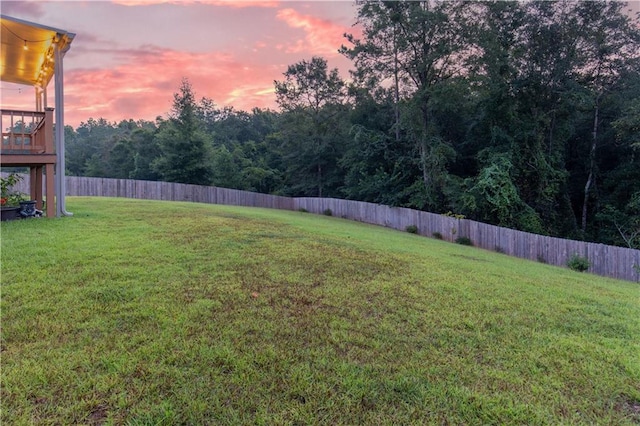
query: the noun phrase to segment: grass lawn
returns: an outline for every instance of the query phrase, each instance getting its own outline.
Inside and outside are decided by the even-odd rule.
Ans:
[[[639,424],[640,416],[640,285],[608,279],[374,226],[305,213],[186,203],[76,197],[67,199],[72,218],[3,222],[1,232],[1,424],[256,425],[557,424]]]

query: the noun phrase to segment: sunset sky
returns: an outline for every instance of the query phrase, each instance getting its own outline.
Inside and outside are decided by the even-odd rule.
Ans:
[[[158,115],[166,116],[182,78],[188,77],[199,100],[203,96],[213,99],[216,105],[250,111],[253,107],[276,108],[273,81],[282,79],[287,66],[316,55],[326,57],[331,68],[338,67],[346,78],[351,63],[336,51],[344,42],[343,32],[358,33],[354,27],[356,8],[353,1],[188,0],[184,1],[162,0],[74,1],[31,1],[11,2],[3,0],[0,4],[2,14],[76,33],[76,37],[64,59],[65,75],[65,124],[76,127],[91,117],[117,121],[128,118],[154,120]],[[2,82],[2,108],[35,109],[34,88]],[[54,81],[49,84],[49,105],[53,105]]]
[[[158,116],[166,116],[182,78],[187,77],[191,82],[198,99],[204,96],[213,99],[216,105],[249,111],[254,107],[276,108],[273,81],[282,79],[287,66],[316,55],[326,57],[331,68],[338,67],[345,79],[352,64],[336,51],[345,41],[344,32],[360,34],[355,24],[356,7],[353,1],[205,0],[44,1],[40,0],[14,2],[2,0],[0,6],[2,14],[76,33],[71,49],[65,57],[65,123],[75,127],[90,117],[117,121],[128,118],[153,120]],[[35,101],[33,88],[2,83],[2,107],[34,109]],[[629,2],[629,8],[640,12],[640,1]],[[53,81],[49,87],[49,105],[53,105]]]

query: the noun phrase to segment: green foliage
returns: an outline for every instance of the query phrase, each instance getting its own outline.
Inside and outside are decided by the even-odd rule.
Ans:
[[[285,80],[275,82],[276,101],[283,110],[290,111],[308,110],[312,115],[319,115],[323,106],[342,104],[345,94],[344,90],[345,84],[339,75],[338,68],[328,70],[327,61],[321,57],[314,56],[310,61],[304,60],[289,66],[284,74]]]
[[[452,211],[448,211],[448,212],[442,214],[443,216],[458,219],[465,219],[465,215],[453,213]]]
[[[510,171],[514,167],[508,155],[491,155],[491,163],[481,170],[474,187],[470,190],[479,194],[478,205],[485,208],[498,219],[498,225],[507,226],[512,226],[516,224],[514,219],[523,203],[518,194],[518,191],[510,175]]]
[[[632,192],[629,196],[628,201],[624,204],[624,199],[629,192],[629,182],[619,182],[615,192],[609,194],[609,199],[613,199],[616,195],[623,199],[618,201],[618,205],[622,204],[622,208],[618,209],[611,204],[605,204],[596,217],[603,226],[601,232],[603,238],[611,239],[607,242],[622,244],[630,248],[640,249],[640,191]]]
[[[156,130],[155,126],[152,128],[139,128],[133,131],[130,139],[134,149],[133,160],[133,168],[129,173],[129,177],[132,179],[157,181],[161,178],[160,174],[155,171],[152,166],[156,160],[162,155],[161,149],[155,137]]]
[[[407,233],[417,234],[418,232],[418,227],[415,225],[408,225],[405,229]]]
[[[344,81],[340,78],[337,68],[328,71],[326,58],[314,57],[309,61],[304,60],[289,66],[284,74],[285,80],[275,82],[276,101],[285,114],[280,134],[283,156],[287,163],[287,174],[294,190],[292,195],[315,196],[331,196],[343,179],[338,168],[338,160],[342,145],[340,135],[341,129],[346,132],[347,127],[343,126],[346,110],[344,106],[346,95]]]
[[[547,235],[545,228],[539,214],[531,207],[527,205],[524,205],[516,221],[514,228],[527,232],[534,233],[542,235]]]
[[[411,144],[403,140],[398,140],[388,131],[394,125],[390,119],[394,115],[390,104],[376,105],[372,99],[364,99],[361,104],[356,105],[352,115],[352,126],[349,132],[348,147],[339,164],[345,171],[345,186],[341,189],[346,198],[396,206],[412,206],[420,208],[422,203],[415,205],[413,201],[416,187],[413,185],[420,173],[416,164],[406,154],[412,150]]]
[[[616,136],[617,140],[627,144],[632,148],[636,150],[640,150],[640,98],[632,98],[626,106],[621,116],[612,123],[612,125],[616,132]]]
[[[19,206],[19,202],[28,200],[28,196],[21,192],[15,190],[14,187],[17,184],[22,180],[22,176],[16,173],[11,173],[4,177],[0,176],[0,200],[2,206]]]
[[[174,93],[174,100],[170,120],[162,122],[155,136],[158,145],[162,154],[153,161],[151,167],[164,181],[182,183],[209,185],[212,181],[211,154],[211,136],[204,131],[204,125],[197,112],[197,105],[191,85],[187,79],[183,79],[178,93]]]
[[[434,116],[438,88],[457,73],[456,67],[461,65],[468,57],[470,41],[466,36],[472,21],[465,15],[470,10],[466,2],[361,2],[358,9],[358,22],[363,28],[361,40],[351,35],[346,36],[352,47],[343,47],[342,52],[353,60],[357,70],[354,74],[368,90],[376,91],[382,82],[393,81],[394,87],[396,141],[403,137],[412,143],[414,148],[411,153],[418,165],[420,173],[419,180],[423,187],[425,197],[421,207],[436,208],[443,200],[448,173],[447,166],[457,154],[440,130]],[[457,65],[447,59],[453,56],[458,58]],[[404,100],[400,103],[401,93]]]
[[[567,266],[571,269],[575,271],[582,272],[586,271],[590,267],[590,263],[588,259],[584,257],[574,254],[567,262]]]
[[[112,170],[110,174],[113,178],[125,179],[129,178],[132,172],[135,168],[135,149],[133,145],[130,141],[121,140],[116,143],[110,151],[110,159],[113,165],[111,169]]]
[[[244,189],[242,175],[242,155],[240,150],[234,150],[233,154],[226,146],[222,145],[214,150],[212,155],[213,177],[212,183],[215,186],[226,188],[240,189]]]
[[[473,243],[471,239],[467,237],[465,237],[459,236],[461,237],[457,237],[455,241],[458,244],[468,246],[473,246]]]

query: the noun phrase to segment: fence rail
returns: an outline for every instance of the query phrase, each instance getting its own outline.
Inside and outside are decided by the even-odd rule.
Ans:
[[[292,210],[304,209],[312,213],[320,214],[329,208],[333,216],[402,230],[411,225],[416,226],[420,235],[429,236],[439,233],[445,241],[454,241],[459,237],[468,237],[476,247],[497,251],[513,256],[564,267],[573,255],[585,256],[590,262],[589,273],[631,281],[640,281],[640,250],[538,235],[478,222],[409,209],[357,201],[327,198],[287,197],[263,194],[246,191],[195,185],[121,179],[78,177],[66,177],[67,196],[97,196],[194,202]],[[21,184],[28,189],[28,175]]]

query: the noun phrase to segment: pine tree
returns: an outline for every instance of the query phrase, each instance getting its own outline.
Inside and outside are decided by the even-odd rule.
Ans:
[[[174,94],[174,100],[169,120],[162,122],[155,138],[162,153],[160,157],[153,162],[152,169],[161,176],[163,181],[205,185],[212,183],[211,153],[211,138],[204,130],[204,125],[198,114],[198,107],[192,87],[188,79],[184,78],[181,83],[179,92]]]

